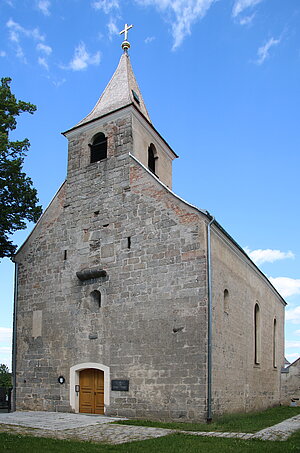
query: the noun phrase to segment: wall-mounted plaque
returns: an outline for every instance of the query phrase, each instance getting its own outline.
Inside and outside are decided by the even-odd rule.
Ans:
[[[129,389],[129,380],[111,380],[111,390],[114,391],[128,391]]]

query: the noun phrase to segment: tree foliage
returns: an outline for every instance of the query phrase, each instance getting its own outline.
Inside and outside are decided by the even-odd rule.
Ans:
[[[29,148],[30,144],[27,138],[21,141],[9,141],[9,132],[15,129],[17,124],[16,118],[20,113],[27,112],[31,114],[36,110],[36,106],[30,103],[18,100],[15,97],[11,92],[10,88],[11,78],[2,78],[0,88],[0,258],[7,257],[12,257],[15,252],[17,246],[8,238],[13,232],[26,228],[26,224],[25,220],[36,222],[41,214],[42,210],[38,204],[37,191],[32,185],[32,181],[23,171],[23,164],[25,156]]]
[[[11,373],[9,371],[8,367],[4,364],[0,364],[0,387],[7,388],[11,387],[12,385]]]

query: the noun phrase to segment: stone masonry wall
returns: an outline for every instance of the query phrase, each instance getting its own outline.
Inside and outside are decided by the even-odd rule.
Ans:
[[[214,229],[212,233],[213,297],[213,402],[214,414],[229,412],[259,410],[280,403],[280,371],[283,364],[284,354],[284,305],[279,297],[262,276],[234,244],[230,245],[222,233]],[[259,364],[254,364],[254,307],[257,302],[260,310],[260,343]],[[277,329],[276,336],[276,367],[273,366],[273,324],[275,318]],[[228,292],[225,301],[223,296],[226,289]]]
[[[167,146],[159,136],[146,122],[143,118],[133,116],[133,128],[134,132],[133,137],[133,153],[141,163],[148,167],[148,148],[151,143],[153,143],[157,153],[157,157],[155,165],[156,167],[156,173],[160,180],[172,190],[172,160],[174,157],[170,151],[169,151]]]
[[[281,378],[282,385],[281,402],[283,404],[290,405],[291,403],[300,406],[300,358],[299,358],[282,371]]]
[[[15,258],[19,262],[17,328],[17,409],[71,411],[70,396],[70,368],[89,361],[110,368],[110,379],[129,379],[129,392],[104,390],[110,394],[110,404],[105,407],[106,414],[168,420],[202,420],[206,418],[207,353],[206,217],[173,195],[131,155],[138,122],[133,122],[131,112],[125,109],[69,132],[68,178]],[[264,408],[280,401],[280,369],[283,362],[283,304],[259,272],[224,234],[213,225],[212,237],[213,299],[213,414]],[[90,165],[89,145],[97,132],[104,132],[108,139],[108,158]],[[259,303],[261,318],[260,365],[254,365],[254,304]],[[83,281],[78,280],[76,272],[94,268],[106,270],[107,276]],[[273,320],[277,318],[276,367],[273,366]],[[101,308],[96,306],[90,294],[95,290],[101,291]],[[65,376],[65,384],[58,384],[58,376]],[[147,144],[146,129],[142,130],[143,141]],[[229,293],[224,303],[224,289]]]
[[[69,368],[79,363],[92,362],[110,367],[110,379],[129,379],[129,392],[110,392],[110,404],[105,413],[146,418],[193,420],[204,418],[206,399],[206,264],[204,219],[194,210],[176,198],[128,154],[132,146],[132,123],[130,115],[112,121],[104,120],[78,132],[70,137],[67,181],[61,193],[52,203],[32,235],[16,257],[19,267],[17,370],[17,409],[70,411]],[[93,164],[89,163],[88,144],[95,133],[103,130],[108,137],[108,159]],[[107,276],[81,283],[76,275],[77,271],[95,267],[105,269]],[[90,294],[95,288],[101,292],[101,309],[93,306]],[[62,374],[67,381],[61,385],[56,379]]]

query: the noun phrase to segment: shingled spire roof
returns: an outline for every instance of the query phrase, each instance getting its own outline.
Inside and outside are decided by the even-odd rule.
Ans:
[[[137,109],[144,115],[149,122],[151,121],[144,102],[141,93],[134,75],[129,56],[125,51],[122,55],[118,66],[110,81],[92,111],[74,127],[80,126],[121,108],[131,104],[134,104]]]

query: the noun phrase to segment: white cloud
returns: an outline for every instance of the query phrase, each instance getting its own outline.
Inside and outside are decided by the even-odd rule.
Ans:
[[[119,31],[115,23],[111,18],[110,21],[107,25],[109,34],[109,39],[111,40],[114,35],[119,35]]]
[[[297,306],[297,307],[289,309],[286,310],[285,317],[287,321],[291,321],[293,324],[297,324],[300,323],[300,306]]]
[[[244,248],[245,251],[253,261],[255,264],[260,265],[266,262],[270,262],[272,263],[279,260],[290,258],[295,258],[295,257],[294,253],[290,251],[288,252],[283,252],[279,250],[267,249],[259,249],[251,251],[248,246]]]
[[[236,17],[246,9],[250,7],[253,7],[258,4],[262,2],[264,0],[235,0],[235,2],[233,6],[232,15],[234,17]]]
[[[9,369],[11,369],[12,353],[12,352],[11,348],[5,347],[0,347],[0,362],[1,364],[5,364]]]
[[[0,327],[0,343],[11,343],[12,341],[12,328],[2,327]]]
[[[279,44],[281,40],[282,39],[275,39],[272,37],[262,46],[258,49],[257,54],[257,59],[255,62],[260,65],[269,57],[269,50],[274,46]]]
[[[251,14],[253,15],[247,16],[246,16],[239,18],[239,21],[240,25],[247,25],[251,24],[255,16],[255,13]]]
[[[174,50],[179,47],[186,36],[191,34],[191,25],[204,17],[209,9],[217,0],[134,0],[139,4],[145,6],[154,6],[160,11],[166,13],[168,18],[173,15],[175,16],[173,20],[171,20],[172,27],[173,43],[172,49]]]
[[[283,297],[289,297],[295,295],[300,294],[300,279],[294,279],[286,277],[279,277],[275,278],[269,277],[270,281],[273,285]],[[298,307],[299,309],[299,315],[300,313],[300,307]]]
[[[25,63],[27,63],[27,61],[20,42],[22,37],[28,38],[36,41],[43,42],[45,39],[45,35],[41,34],[38,28],[31,29],[27,29],[22,26],[18,23],[13,20],[14,19],[9,19],[6,24],[6,25],[9,30],[9,37],[10,41],[14,44],[16,55],[19,58]]]
[[[24,53],[22,48],[18,42],[16,45],[16,55],[19,59],[23,61],[23,63],[27,64],[27,60]]]
[[[46,54],[46,55],[50,55],[52,52],[52,48],[49,46],[42,43],[38,43],[37,46],[37,50],[38,50]]]
[[[56,79],[52,77],[48,76],[48,78],[55,87],[58,88],[63,85],[66,82],[66,78]]]
[[[144,42],[147,44],[148,44],[154,41],[155,39],[155,37],[153,36],[149,37],[147,37]]]
[[[2,354],[9,355],[7,354],[11,353],[11,347],[7,346],[1,346],[0,349],[0,353]]]
[[[46,57],[39,57],[38,60],[39,65],[43,66],[46,70],[49,70],[49,66],[46,59],[44,58]]]
[[[294,333],[297,335],[300,335],[300,330],[296,330]]]
[[[50,14],[50,13],[49,9],[51,5],[50,0],[39,0],[37,4],[37,7],[44,15],[49,16]]]
[[[295,361],[299,356],[299,354],[297,353],[293,353],[289,354],[286,354],[286,357],[291,363]]]
[[[67,67],[63,67],[63,69],[71,69],[75,71],[83,70],[85,69],[90,65],[98,65],[100,62],[100,53],[99,51],[94,54],[95,55],[90,55],[87,51],[84,43],[82,41],[75,49],[73,58]]]
[[[6,52],[4,51],[0,51],[0,57],[5,57],[6,56]]]
[[[9,19],[6,24],[9,30],[10,34],[10,40],[14,42],[19,42],[20,40],[20,36],[22,35],[28,38],[31,38],[38,41],[43,41],[45,40],[45,36],[41,34],[38,28],[31,29],[27,29],[22,26],[16,22],[12,19]]]
[[[12,328],[2,327],[0,327],[0,361],[1,365],[2,363],[6,364],[9,368],[11,367],[11,363],[12,343]]]
[[[9,39],[14,42],[19,42],[19,33],[23,27],[22,27],[11,19],[9,19],[6,24],[6,25],[9,29]]]
[[[300,341],[286,341],[285,344],[286,347],[289,348],[300,348]]]
[[[19,35],[15,30],[11,29],[10,29],[9,33],[9,37],[10,41],[15,42],[19,42]]]
[[[37,46],[37,50],[46,55],[47,56],[49,56],[52,52],[52,48],[49,46],[42,43],[38,43]],[[48,62],[45,56],[41,57],[38,57],[38,61],[39,65],[43,66],[48,72],[49,68]]]
[[[107,14],[113,9],[118,9],[119,7],[119,1],[117,0],[97,0],[92,2],[92,7],[96,9],[97,10],[101,9],[102,10]]]

